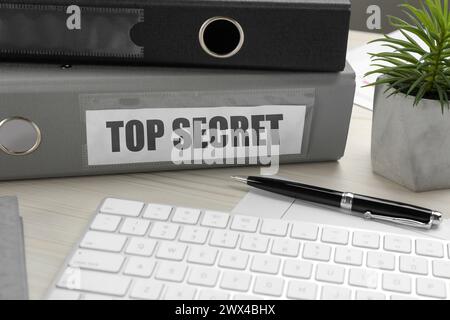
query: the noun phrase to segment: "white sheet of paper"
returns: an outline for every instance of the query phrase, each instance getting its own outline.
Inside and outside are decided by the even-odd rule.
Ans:
[[[241,106],[194,108],[153,108],[131,109],[86,110],[86,136],[89,166],[178,161],[220,160],[253,158],[259,156],[267,148],[266,144],[279,148],[274,155],[301,154],[306,113],[306,105],[267,105],[263,106]],[[250,143],[250,147],[235,146],[231,143],[235,134],[231,127],[232,118],[244,119],[248,122],[248,128],[239,131],[247,133]],[[278,127],[279,142],[265,143],[258,144],[251,129],[259,125],[260,141],[267,140],[274,121]],[[226,147],[213,147],[211,142],[215,136],[209,136],[213,131],[204,131],[215,125],[220,137],[227,135]],[[174,146],[174,141],[179,141],[182,136],[185,144],[190,146],[183,147],[182,152]],[[218,118],[225,119],[224,129],[219,127],[223,124],[218,125]],[[182,129],[183,135],[173,128]],[[203,142],[207,143],[207,148],[201,146]],[[196,142],[201,147],[192,147]],[[189,157],[181,157],[180,152]]]
[[[431,230],[423,230],[414,228],[400,227],[391,224],[387,224],[374,221],[368,221],[356,216],[353,216],[340,211],[303,202],[289,197],[281,196],[268,192],[260,190],[252,189],[237,205],[232,212],[235,214],[241,214],[269,218],[301,221],[313,223],[345,227],[350,227],[397,234],[405,234],[413,236],[432,237],[446,240],[450,240],[450,223],[449,219],[445,219],[443,223],[438,228]]]
[[[374,68],[371,65],[371,59],[368,53],[394,52],[394,49],[382,45],[382,43],[377,42],[369,44],[348,51],[347,55],[347,59],[354,70],[356,75],[356,90],[354,103],[369,110],[373,110],[373,105],[375,89],[374,87],[363,87],[376,81],[379,75],[371,75],[367,77],[363,76]],[[399,31],[395,31],[388,36],[398,39],[406,39]],[[426,48],[425,44],[417,36],[411,35],[422,47]]]

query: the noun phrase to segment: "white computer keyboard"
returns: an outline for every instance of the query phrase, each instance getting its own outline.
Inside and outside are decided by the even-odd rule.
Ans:
[[[448,242],[345,228],[259,218],[239,215],[231,216],[225,213],[108,198],[104,201],[91,223],[88,230],[67,261],[48,294],[48,299],[241,299],[371,299],[450,298],[450,246]]]

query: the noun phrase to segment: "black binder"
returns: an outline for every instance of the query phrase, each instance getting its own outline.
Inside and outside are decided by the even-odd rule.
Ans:
[[[320,71],[339,71],[344,70],[350,17],[350,0],[77,0],[3,0],[0,4],[0,60],[51,61],[66,64],[74,62],[197,66]]]

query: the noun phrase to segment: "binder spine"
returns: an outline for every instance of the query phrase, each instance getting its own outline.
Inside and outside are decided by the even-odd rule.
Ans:
[[[53,57],[57,56],[109,58],[124,58],[132,60],[142,59],[144,55],[144,48],[136,45],[130,38],[131,29],[137,24],[144,21],[144,9],[123,8],[51,5],[27,4],[16,4],[0,3],[0,54],[4,55],[41,56]]]
[[[126,68],[79,66],[64,70],[52,65],[48,66],[5,64],[0,66],[0,146],[0,180],[51,177],[189,169],[200,168],[197,164],[175,164],[169,153],[173,148],[174,118],[186,118],[191,128],[198,119],[206,118],[204,128],[214,128],[211,118],[221,116],[227,120],[225,126],[237,128],[230,116],[246,117],[249,127],[261,116],[281,112],[281,108],[292,107],[296,110],[305,109],[304,126],[294,125],[286,127],[286,123],[299,118],[287,112],[283,114],[283,130],[288,133],[280,146],[280,163],[338,160],[344,153],[353,103],[355,83],[353,71],[349,67],[343,73],[304,73],[231,71],[160,69],[131,67]],[[113,139],[120,142],[120,153],[112,149]],[[295,151],[290,147],[294,141],[301,142],[301,146],[294,145]],[[105,121],[117,123],[107,127]],[[163,127],[157,125],[158,119],[164,123]],[[245,111],[255,107],[252,111],[246,115]],[[212,167],[202,163],[200,167]]]
[[[93,1],[81,0],[72,5],[70,0],[6,0],[8,3],[0,3],[0,60],[43,62],[47,61],[65,64],[78,63],[146,64],[159,65],[258,69],[316,71],[343,71],[345,64],[350,15],[350,0],[127,0],[99,0]]]

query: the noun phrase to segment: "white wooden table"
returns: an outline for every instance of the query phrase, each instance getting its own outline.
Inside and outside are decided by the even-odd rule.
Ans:
[[[26,249],[30,294],[31,299],[42,298],[46,290],[72,246],[81,235],[87,223],[100,201],[107,196],[113,196],[138,200],[229,211],[235,206],[245,193],[247,189],[238,187],[228,179],[232,175],[248,175],[260,173],[258,168],[235,168],[231,169],[216,169],[148,174],[135,174],[93,177],[4,182],[0,183],[0,195],[18,195],[20,202],[20,206],[25,225]],[[352,119],[346,154],[339,162],[308,164],[285,165],[281,167],[280,175],[312,184],[413,203],[450,213],[450,191],[440,191],[418,194],[411,192],[372,173],[370,156],[371,112],[355,106]],[[358,46],[373,38],[373,35],[359,32],[350,32],[350,47]]]

